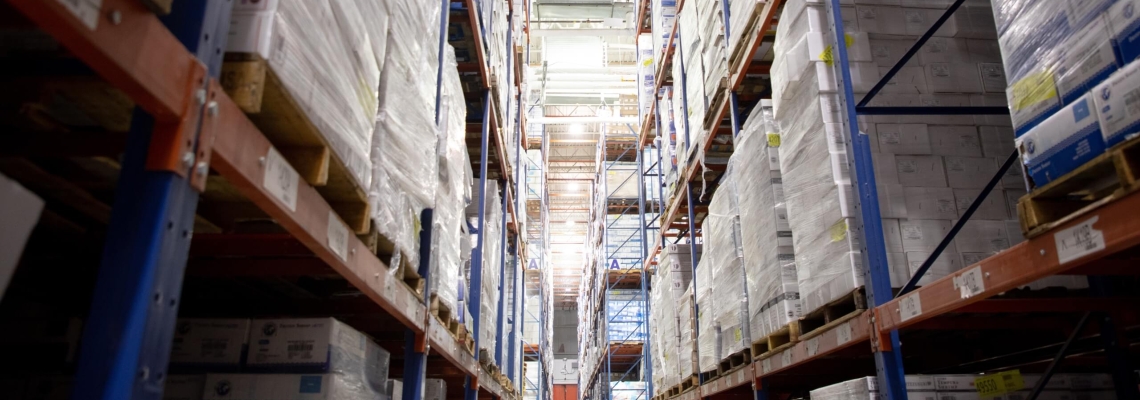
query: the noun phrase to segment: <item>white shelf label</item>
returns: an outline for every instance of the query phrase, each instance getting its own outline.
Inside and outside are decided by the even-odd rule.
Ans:
[[[901,321],[906,321],[922,314],[922,306],[919,293],[914,293],[903,298],[900,302],[900,309],[899,309]]]
[[[961,275],[953,278],[954,286],[959,289],[961,298],[966,299],[982,293],[985,289],[984,277],[981,266],[977,266],[967,271]]]
[[[339,219],[336,213],[330,210],[328,216],[327,239],[327,243],[333,253],[339,257],[343,261],[347,261],[349,237],[347,226]]]
[[[850,322],[845,322],[837,327],[837,345],[841,346],[842,345],[852,340],[852,330]]]
[[[57,0],[65,8],[79,19],[88,29],[92,30],[96,29],[102,4],[102,0]]]
[[[1055,241],[1058,255],[1059,263],[1064,264],[1079,258],[1104,249],[1106,248],[1105,240],[1102,231],[1093,228],[1093,226],[1098,220],[1100,216],[1093,216],[1093,217],[1072,227],[1060,231],[1054,234]]]
[[[281,154],[271,147],[265,158],[265,167],[263,179],[263,187],[283,204],[291,211],[296,212],[296,206],[299,175],[283,157]]]
[[[770,372],[771,370],[771,359],[769,358],[765,358],[767,359],[762,360],[762,373],[766,374]]]
[[[792,353],[791,348],[782,352],[781,357],[781,364],[784,369],[792,364]]]
[[[819,346],[819,336],[812,338],[808,340],[806,344],[807,348],[807,355],[810,357],[814,356],[818,354]]]

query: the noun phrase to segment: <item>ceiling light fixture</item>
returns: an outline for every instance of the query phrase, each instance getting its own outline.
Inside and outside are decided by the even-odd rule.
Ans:
[[[584,128],[582,124],[574,123],[576,124],[571,124],[569,127],[568,132],[572,134],[581,134],[584,132]]]

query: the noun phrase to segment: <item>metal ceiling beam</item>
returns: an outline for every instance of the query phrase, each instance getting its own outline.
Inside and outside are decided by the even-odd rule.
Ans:
[[[534,118],[528,118],[528,122],[538,124],[563,124],[586,123],[604,123],[627,124],[639,124],[639,117],[536,117]]]
[[[531,29],[530,33],[532,37],[568,37],[591,36],[634,36],[634,30],[630,29],[578,29],[567,28],[563,29]]]

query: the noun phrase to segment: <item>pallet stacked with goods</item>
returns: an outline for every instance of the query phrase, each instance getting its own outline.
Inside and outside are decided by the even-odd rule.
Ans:
[[[522,339],[524,367],[523,384],[523,398],[533,400],[546,399],[550,383],[547,377],[550,370],[549,336],[551,331],[546,326],[552,311],[551,291],[552,269],[546,267],[547,250],[545,245],[548,236],[546,226],[548,218],[543,155],[539,150],[528,150],[527,159],[523,161],[526,172],[525,189],[526,199],[528,247],[531,255],[525,268],[524,287],[525,295],[522,313]]]
[[[838,1],[789,0],[761,2],[723,2],[728,46],[759,42],[763,51],[740,58],[736,50],[728,51],[731,153],[720,172],[710,165],[709,139],[693,129],[693,107],[691,58],[677,57],[694,45],[684,38],[688,2],[677,5],[681,47],[675,50],[673,76],[657,76],[655,130],[643,127],[641,144],[673,154],[681,199],[668,201],[660,238],[644,265],[658,265],[650,299],[650,338],[656,397],[680,399],[791,396],[851,398],[1138,398],[1131,343],[1137,326],[1136,271],[1122,265],[1140,241],[1127,210],[1135,199],[1130,166],[1137,119],[1123,98],[1140,84],[1130,46],[1136,1]],[[744,114],[736,110],[752,74],[769,78],[770,96]],[[679,263],[673,237],[688,236],[688,263]],[[675,304],[696,305],[686,316]],[[695,361],[674,355],[693,351]]]
[[[0,163],[0,183],[12,190],[2,203],[27,208],[24,254],[14,269],[0,269],[3,325],[17,327],[3,335],[34,366],[4,378],[14,398],[158,399],[165,398],[226,398],[228,391],[263,400],[318,393],[326,398],[445,398],[516,398],[522,391],[526,297],[528,223],[524,182],[528,163],[520,140],[526,136],[520,49],[527,45],[528,2],[503,0],[381,3],[355,0],[304,2],[152,1],[116,0],[80,3],[13,0],[0,6],[11,13],[3,25],[13,35],[4,52],[14,90],[6,96],[5,121],[15,132]],[[63,240],[78,251],[61,259],[45,245]],[[57,290],[61,263],[76,279]],[[68,348],[57,361],[43,354],[61,346]],[[424,71],[433,71],[436,79],[420,79]]]

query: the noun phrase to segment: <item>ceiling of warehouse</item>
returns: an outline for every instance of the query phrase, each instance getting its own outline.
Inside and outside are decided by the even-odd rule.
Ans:
[[[629,130],[623,122],[595,122],[602,117],[615,117],[620,103],[636,102],[636,41],[631,25],[635,4],[631,1],[597,0],[539,0],[532,3],[528,83],[532,96],[529,104],[540,109],[547,123],[539,126],[547,137],[545,152],[548,199],[549,245],[548,267],[552,269],[555,306],[569,305],[576,302],[585,262],[585,247],[592,186],[594,182],[599,139],[603,131]],[[595,119],[563,123],[555,117],[583,117]]]

